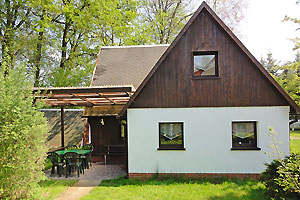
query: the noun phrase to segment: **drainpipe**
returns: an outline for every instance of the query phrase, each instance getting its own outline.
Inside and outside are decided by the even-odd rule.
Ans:
[[[294,115],[295,117],[295,119],[289,122],[289,125],[291,125],[297,122],[298,122],[298,115]]]

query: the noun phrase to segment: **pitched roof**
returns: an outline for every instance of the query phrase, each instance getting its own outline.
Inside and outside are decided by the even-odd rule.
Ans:
[[[177,36],[172,43],[160,58],[150,72],[137,89],[137,90],[132,97],[127,103],[122,110],[118,116],[122,116],[135,100],[137,96],[138,96],[150,79],[154,74],[166,58],[172,51],[173,49],[187,31],[195,20],[200,14],[202,11],[206,10],[207,12],[214,20],[225,32],[235,43],[240,49],[250,60],[258,69],[265,77],[287,101],[294,110],[300,113],[300,109],[298,106],[291,98],[281,87],[274,79],[264,68],[248,50],[241,42],[233,33],[215,13],[207,4],[204,0],[203,2],[188,22]]]
[[[147,75],[162,55],[169,45],[146,45],[144,46],[132,46],[110,47],[104,47],[100,48],[100,50],[91,84],[92,86],[115,85],[132,85],[137,89]]]

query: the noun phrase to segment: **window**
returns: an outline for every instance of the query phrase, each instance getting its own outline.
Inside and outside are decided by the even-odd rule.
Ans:
[[[257,126],[256,122],[232,122],[232,150],[259,150],[261,149],[257,147]]]
[[[159,150],[184,150],[183,135],[183,122],[170,122],[166,123],[159,123]]]
[[[218,55],[217,52],[194,52],[193,55],[193,77],[217,77],[219,76],[218,71],[218,67],[217,63],[218,59]]]

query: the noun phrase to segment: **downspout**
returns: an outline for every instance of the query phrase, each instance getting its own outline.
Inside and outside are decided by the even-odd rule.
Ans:
[[[124,115],[116,118],[119,119],[119,123],[121,126],[124,125],[124,129],[125,143],[124,141],[125,145],[125,174],[126,172],[125,178],[127,179],[129,177],[128,170],[129,169],[128,162],[128,129],[127,127],[128,125],[126,117]],[[121,122],[123,121],[121,120],[126,120],[126,123],[125,124]]]
[[[298,115],[294,115],[295,117],[295,119],[289,122],[289,125],[291,125],[297,122],[298,122]]]

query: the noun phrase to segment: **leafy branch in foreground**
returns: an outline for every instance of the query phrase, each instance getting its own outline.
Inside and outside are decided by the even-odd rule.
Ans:
[[[45,143],[47,132],[47,123],[43,116],[43,113],[39,112],[39,106],[32,107],[32,104],[34,99],[31,88],[32,83],[26,80],[25,71],[25,67],[16,66],[12,68],[13,67],[7,65],[6,62],[2,62],[0,73],[0,160],[0,199],[39,199],[39,187],[37,183],[44,177],[42,170],[43,168],[47,149]]]
[[[299,199],[300,195],[300,180],[299,176],[300,168],[300,155],[296,154],[292,154],[285,158],[283,158],[284,154],[280,149],[276,138],[277,134],[273,128],[269,128],[269,134],[271,138],[271,142],[269,146],[272,150],[271,155],[277,157],[277,159],[274,159],[271,164],[266,164],[267,168],[262,174],[261,179],[266,186],[266,190],[268,195],[273,198],[278,199]]]

